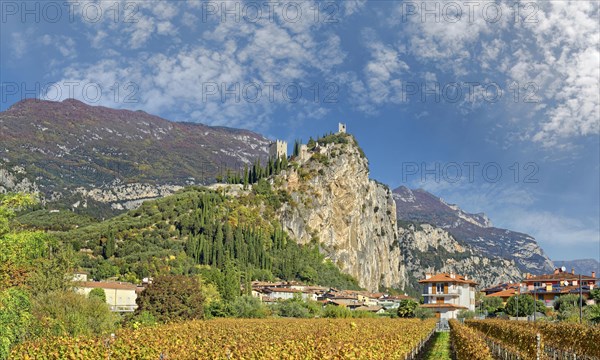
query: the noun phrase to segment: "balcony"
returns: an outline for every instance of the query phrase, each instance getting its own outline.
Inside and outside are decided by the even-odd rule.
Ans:
[[[421,295],[424,297],[458,297],[462,294],[458,293],[446,293],[448,294],[440,293],[434,293],[428,294],[430,293],[425,293]]]

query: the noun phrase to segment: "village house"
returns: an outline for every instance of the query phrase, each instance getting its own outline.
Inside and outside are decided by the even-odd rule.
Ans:
[[[518,288],[514,287],[512,288],[508,288],[494,293],[490,293],[490,294],[485,296],[490,297],[497,297],[501,299],[504,307],[508,301],[509,298],[513,296],[517,293],[517,289]]]
[[[255,281],[251,283],[252,288],[251,295],[266,303],[273,303],[279,300],[285,300],[294,298],[294,296],[300,296],[305,300],[312,300],[317,301],[320,291],[325,291],[325,288],[305,285],[297,282],[263,282]]]
[[[493,294],[509,289],[517,289],[519,285],[517,283],[509,282],[505,282],[507,283],[502,283],[490,286],[490,287],[481,290],[486,296],[489,295]]]
[[[578,295],[580,292],[585,299],[589,299],[590,291],[594,289],[598,280],[594,271],[590,276],[575,274],[574,268],[568,273],[564,267],[555,269],[553,273],[535,276],[528,274],[523,281],[524,289],[519,292],[529,294],[533,296],[538,300],[543,301],[547,307],[552,307],[556,299],[563,295],[570,294],[574,294]]]
[[[74,291],[87,297],[93,289],[99,288],[104,290],[106,297],[106,301],[112,311],[117,312],[134,312],[137,308],[136,300],[137,298],[138,287],[134,284],[123,282],[113,282],[103,281],[99,282],[91,281],[80,281],[75,283]]]
[[[441,273],[436,275],[426,274],[426,279],[418,281],[423,285],[423,291],[424,303],[422,307],[431,309],[435,314],[437,318],[448,319],[456,318],[459,311],[464,309],[474,311],[475,309],[475,287],[477,283],[465,277],[452,273]]]
[[[360,311],[364,311],[373,313],[378,314],[384,314],[385,312],[385,308],[381,306],[364,306],[364,305],[356,308],[353,310]]]

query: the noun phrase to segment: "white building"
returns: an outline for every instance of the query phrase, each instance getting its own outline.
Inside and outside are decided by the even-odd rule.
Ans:
[[[269,298],[273,300],[279,300],[277,299],[285,300],[294,298],[294,296],[299,296],[295,294],[299,294],[303,300],[312,300],[316,301],[318,296],[314,293],[290,288],[268,288],[262,289],[258,291]]]
[[[451,273],[441,273],[436,275],[426,274],[426,279],[418,281],[423,285],[423,291],[424,303],[422,307],[429,308],[433,310],[437,318],[448,319],[455,319],[460,310],[475,310],[475,287],[477,283],[465,277]]]
[[[133,312],[137,307],[136,301],[137,297],[137,293],[136,292],[137,286],[133,284],[124,282],[96,282],[85,281],[76,283],[74,290],[78,293],[87,297],[92,290],[96,288],[100,288],[104,290],[106,297],[106,301],[112,311],[119,312]]]

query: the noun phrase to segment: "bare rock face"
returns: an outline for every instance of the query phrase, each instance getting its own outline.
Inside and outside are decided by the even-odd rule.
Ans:
[[[437,228],[442,228],[455,239],[465,246],[471,249],[481,257],[490,259],[499,258],[505,259],[514,264],[521,273],[541,274],[551,272],[555,266],[532,236],[511,230],[494,227],[485,214],[471,214],[464,211],[455,205],[447,203],[442,199],[422,189],[412,190],[405,187],[400,187],[394,190],[394,195],[399,222],[412,222],[418,224],[430,224]]]
[[[519,281],[524,275],[514,260],[485,254],[473,248],[468,244],[457,240],[445,230],[428,224],[403,224],[398,230],[401,248],[405,258],[408,282],[408,286],[414,289],[419,289],[418,280],[423,279],[426,273],[452,272],[467,276],[479,283],[480,287],[487,287],[499,283],[511,281]]]
[[[381,287],[404,288],[406,281],[404,261],[397,239],[396,212],[395,203],[389,188],[369,179],[368,163],[352,136],[346,135],[335,135],[344,142],[317,146],[308,152],[308,157],[298,161],[293,169],[284,172],[274,180],[275,187],[289,192],[293,200],[283,206],[280,216],[284,229],[300,243],[319,242],[321,250],[344,272],[355,277],[361,286],[374,292]]]

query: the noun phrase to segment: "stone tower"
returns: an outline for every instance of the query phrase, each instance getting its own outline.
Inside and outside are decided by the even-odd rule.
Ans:
[[[287,159],[287,142],[279,140],[277,140],[269,145],[269,156],[272,158],[279,158],[286,157]]]
[[[338,126],[338,133],[346,133],[346,124],[342,123],[339,123]]]

